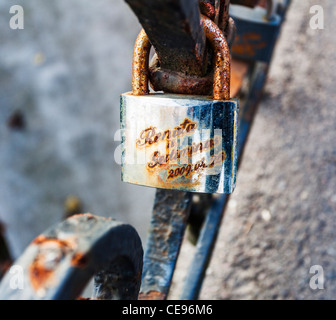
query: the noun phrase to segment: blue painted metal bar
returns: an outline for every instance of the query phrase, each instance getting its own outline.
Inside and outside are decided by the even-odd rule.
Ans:
[[[194,256],[182,293],[180,298],[183,300],[192,300],[197,299],[202,285],[206,270],[210,260],[214,245],[215,244],[226,203],[229,196],[227,195],[223,195],[214,197],[213,201],[208,213],[197,244],[197,250]]]
[[[167,298],[176,264],[177,259],[187,223],[188,218],[190,211],[192,197],[191,193],[172,190],[157,189],[150,229],[145,252],[142,283],[139,298],[143,300],[163,300]]]
[[[34,240],[4,277],[0,285],[0,299],[5,300],[66,300],[77,299],[93,275],[95,277],[95,289],[93,298],[101,300],[134,300],[138,298],[142,268],[143,251],[140,238],[134,228],[111,219],[99,217],[89,214],[84,214],[71,217],[48,230]]]

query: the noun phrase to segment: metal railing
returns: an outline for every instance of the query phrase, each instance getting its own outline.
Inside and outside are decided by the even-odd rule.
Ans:
[[[210,261],[229,195],[197,195],[197,202],[194,194],[180,191],[157,189],[155,198],[147,243],[144,254],[139,236],[134,228],[112,220],[90,215],[78,215],[71,217],[37,237],[15,264],[23,266],[25,290],[14,290],[10,288],[11,274],[6,274],[0,285],[0,299],[73,299],[77,298],[91,277],[95,277],[94,299],[143,299],[160,300],[167,299],[185,232],[188,224],[196,230],[196,251],[181,294],[181,299],[198,299],[207,267]],[[182,87],[184,92],[203,95],[208,93],[212,86],[211,73],[211,62],[212,52],[208,49],[200,21],[202,14],[212,19],[229,39],[234,40],[234,23],[229,17],[229,0],[125,0],[136,14],[156,52],[149,71],[149,77],[153,88],[167,92],[181,93]],[[244,149],[263,91],[271,61],[265,62],[248,60],[232,62],[233,75],[232,92],[241,99],[239,122],[238,147],[239,163],[243,156]],[[290,1],[285,1],[277,9],[283,23]],[[231,2],[252,7],[257,4],[258,0],[236,0]],[[249,86],[242,87],[246,79]]]

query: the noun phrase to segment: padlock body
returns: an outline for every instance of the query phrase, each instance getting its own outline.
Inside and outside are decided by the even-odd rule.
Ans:
[[[237,28],[235,40],[232,49],[232,57],[252,61],[270,62],[274,48],[274,46],[279,34],[281,23],[281,17],[277,14],[269,21],[265,18],[266,10],[260,7],[257,7],[253,9],[237,5],[230,5],[230,15],[234,20]]]
[[[235,187],[237,164],[237,126],[239,103],[235,98],[228,101],[213,101],[210,97],[198,96],[155,94],[136,96],[129,92],[121,95],[122,181],[150,187],[205,193],[232,193]]]

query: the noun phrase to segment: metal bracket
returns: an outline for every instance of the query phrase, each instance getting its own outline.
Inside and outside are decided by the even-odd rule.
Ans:
[[[202,75],[205,71],[204,63],[205,53],[205,36],[200,21],[200,13],[198,4],[198,0],[125,0],[130,6],[138,18],[159,57],[160,63],[163,68],[175,71],[183,71],[188,74],[193,74]]]
[[[34,240],[19,259],[14,263],[18,270],[22,270],[22,275],[8,272],[3,279],[0,285],[0,299],[7,300],[67,300],[76,299],[81,293],[91,278],[95,275],[95,282],[94,299],[133,300],[137,299],[140,287],[143,261],[143,251],[140,238],[133,227],[107,218],[98,217],[90,214],[84,214],[71,217],[45,232]],[[12,278],[22,276],[22,281],[18,278],[16,280],[21,282],[21,286]]]

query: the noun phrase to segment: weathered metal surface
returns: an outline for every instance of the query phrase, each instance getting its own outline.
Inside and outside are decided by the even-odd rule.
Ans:
[[[238,100],[230,100],[230,87],[231,59],[229,50],[225,37],[215,23],[203,15],[202,20],[206,36],[214,50],[215,56],[214,62],[215,68],[214,73],[213,98],[197,96],[154,94],[148,95],[146,68],[148,61],[149,41],[142,29],[135,45],[133,69],[133,92],[121,95],[122,159],[122,180],[126,182],[159,188],[174,189],[189,191],[211,193],[231,193],[235,187],[236,171],[236,158],[235,145],[237,133],[238,105]]]
[[[152,60],[149,68],[149,72],[150,84],[154,91],[162,91],[166,92],[179,94],[198,95],[211,95],[212,91],[213,83],[213,73],[210,73],[203,77],[196,76],[190,75],[186,75],[182,72],[167,70],[162,68],[158,59],[155,55]]]
[[[154,55],[149,68],[149,76],[151,85],[154,91],[162,91],[171,93],[195,95],[210,95],[212,91],[213,81],[213,71],[214,67],[213,58],[213,51],[210,46],[207,51],[207,62],[204,63],[207,65],[206,71],[206,75],[202,76],[195,74],[186,74],[184,71],[183,66],[178,70],[173,70],[169,68],[163,68],[156,54]],[[230,48],[235,38],[236,30],[234,20],[229,17],[229,0],[205,0],[200,2],[201,12],[207,17],[211,19],[215,24],[219,24],[219,29],[223,32],[229,46]]]
[[[145,251],[143,273],[141,288],[139,298],[145,300],[161,300],[166,299],[170,287],[173,274],[190,211],[192,197],[190,193],[171,190],[162,190],[158,189],[156,195],[151,223]]]
[[[209,18],[217,24],[218,24],[219,20],[220,13],[221,7],[221,2],[223,2],[223,0],[199,0],[199,4],[201,13]],[[226,1],[228,0],[224,0]]]
[[[133,70],[132,75],[132,93],[137,96],[138,95],[145,95],[149,93],[148,84],[148,72],[149,56],[150,52],[151,44],[143,28],[137,38],[135,43],[133,55],[132,70]]]
[[[219,19],[218,23],[217,23],[219,27],[223,32],[226,38],[228,39],[229,34],[229,30],[228,30],[230,18],[229,13],[230,0],[221,0],[220,2],[220,6]]]
[[[90,214],[82,214],[71,217],[37,237],[15,263],[16,266],[23,270],[22,287],[13,286],[13,277],[12,273],[7,273],[0,285],[0,299],[49,300],[59,300],[76,299],[85,287],[90,279],[95,275],[95,290],[93,298],[98,299],[137,299],[140,286],[143,252],[140,238],[134,228],[111,219],[98,217]]]
[[[131,94],[123,94],[122,101],[122,181],[152,187],[206,193],[230,193],[234,191],[236,176],[236,145],[238,110],[238,100],[233,99],[226,101],[215,101],[210,98],[195,96],[156,94],[135,97]]]
[[[229,10],[230,0],[201,0],[199,1],[201,13],[209,18],[216,23],[223,32],[227,38],[228,33],[226,33],[226,30],[228,26],[229,20]]]
[[[215,23],[210,19],[203,16],[202,19],[202,25],[203,25],[206,37],[214,51],[214,72],[213,95],[213,100],[228,100],[232,97],[230,96],[231,66],[231,58],[229,46],[223,33]]]
[[[215,23],[210,19],[204,16],[203,15],[201,20],[204,32],[214,51],[214,64],[213,87],[213,100],[230,100],[230,83],[231,61],[230,49],[223,33]],[[136,41],[134,49],[133,61],[132,92],[135,96],[148,94],[148,61],[150,49],[150,41],[143,29],[139,34]]]
[[[171,93],[195,95],[212,95],[213,79],[213,63],[210,63],[208,67],[209,71],[205,76],[187,75],[183,72],[174,71],[162,68],[157,56],[155,54],[149,66],[149,77],[151,86],[154,91],[162,91]],[[229,47],[231,47],[235,37],[236,29],[234,20],[230,17],[227,31],[228,35],[227,40]]]
[[[230,14],[236,23],[237,31],[235,41],[232,47],[232,53],[233,57],[253,61],[269,62],[271,58],[278,35],[280,30],[281,18],[279,15],[273,15],[274,7],[270,6],[269,13],[266,8],[258,7],[252,9],[245,7],[232,5],[230,8]],[[273,16],[268,21],[267,15]]]
[[[205,36],[200,24],[200,14],[198,0],[125,0],[130,6],[139,19],[159,57],[160,62],[163,68],[165,68],[176,71],[182,71],[188,74],[193,74],[202,75],[205,71],[204,61],[205,55]]]

